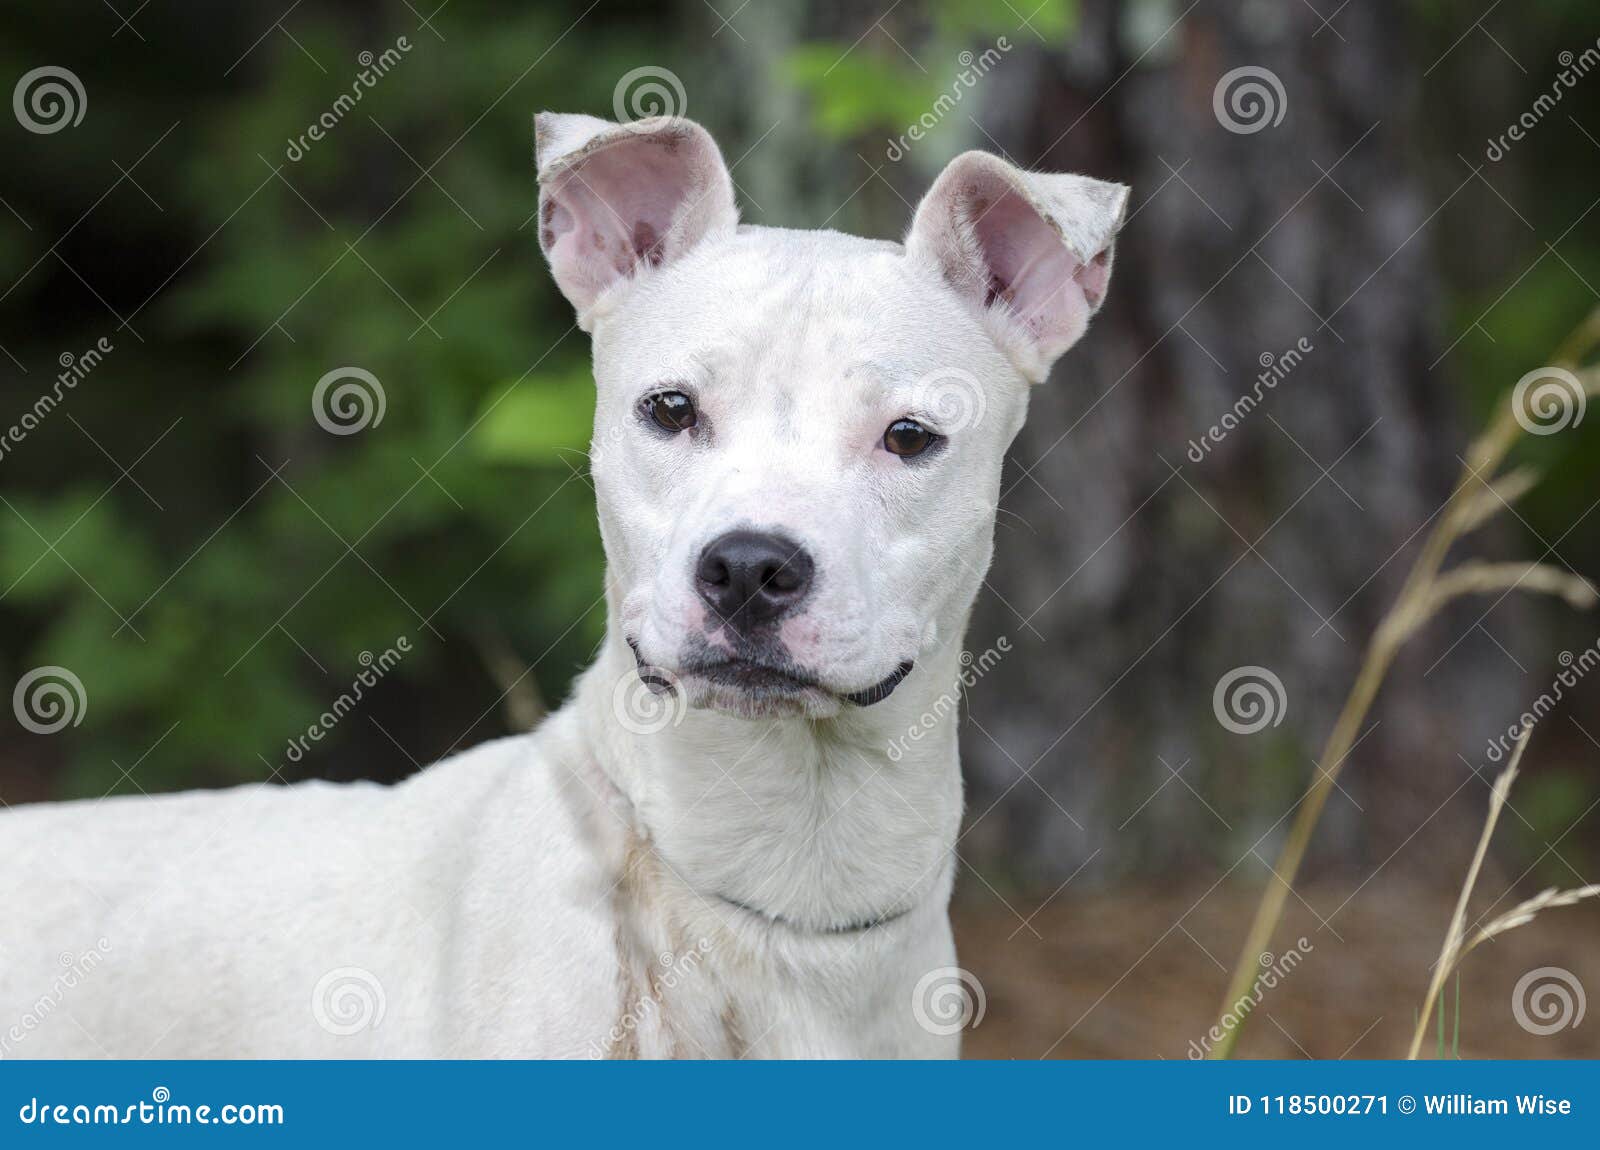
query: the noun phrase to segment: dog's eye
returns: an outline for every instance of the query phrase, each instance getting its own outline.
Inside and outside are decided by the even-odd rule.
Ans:
[[[697,413],[692,400],[686,394],[676,391],[665,391],[648,396],[643,402],[643,411],[654,423],[665,431],[676,433],[693,428],[697,422]]]
[[[884,434],[883,443],[886,450],[894,455],[906,458],[921,455],[940,438],[912,419],[900,419],[891,424]]]

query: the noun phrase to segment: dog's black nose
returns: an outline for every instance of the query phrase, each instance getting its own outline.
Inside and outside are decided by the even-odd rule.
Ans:
[[[776,535],[738,529],[724,534],[705,547],[696,566],[695,581],[698,593],[723,621],[739,630],[772,622],[795,607],[806,596],[812,580],[813,562],[805,550],[792,541]]]

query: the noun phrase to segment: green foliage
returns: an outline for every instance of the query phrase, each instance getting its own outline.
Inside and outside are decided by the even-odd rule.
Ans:
[[[961,60],[962,50],[980,52],[1003,36],[1009,48],[1031,42],[1055,46],[1065,41],[1077,24],[1077,0],[1047,0],[1029,13],[980,0],[939,0],[928,7],[931,26],[919,40],[914,54],[905,48],[906,29],[896,30],[888,20],[855,42],[811,42],[793,49],[785,62],[787,77],[810,98],[815,126],[832,138],[847,138],[878,129],[899,132],[931,112],[940,96],[949,92],[970,62]],[[945,130],[957,132],[968,126],[963,116]]]
[[[1436,1017],[1436,1039],[1435,1052],[1436,1058],[1442,1060],[1448,1057],[1460,1061],[1461,974],[1458,970],[1454,979],[1454,992],[1453,1019],[1451,1037],[1448,1053],[1446,1048],[1444,1011],[1442,1007],[1434,1012]],[[1419,1011],[1413,1010],[1413,1027],[1419,1019]]]
[[[1508,820],[1506,829],[1527,856],[1536,860],[1537,880],[1542,884],[1566,886],[1574,883],[1574,867],[1581,874],[1592,873],[1594,850],[1583,838],[1570,834],[1577,813],[1591,809],[1600,795],[1600,787],[1592,761],[1580,751],[1573,762],[1556,764],[1532,774],[1521,783],[1517,806],[1521,819]],[[1544,850],[1546,844],[1560,842],[1559,853]]]
[[[370,28],[304,12],[288,38],[269,38],[213,104],[186,110],[162,169],[144,178],[168,217],[190,228],[160,259],[171,266],[197,252],[136,321],[146,342],[117,331],[117,349],[7,461],[9,510],[0,504],[0,571],[7,612],[30,620],[15,670],[48,663],[72,668],[85,683],[90,720],[48,744],[69,754],[61,797],[308,773],[328,773],[341,757],[366,756],[362,773],[393,777],[413,767],[367,720],[405,723],[410,698],[439,709],[408,750],[421,760],[444,752],[500,690],[476,655],[477,638],[492,629],[527,663],[543,695],[556,700],[601,635],[602,558],[584,458],[594,406],[585,341],[542,268],[535,236],[530,114],[537,106],[608,105],[577,31],[568,47],[529,66],[580,12],[465,4],[452,8],[446,46],[399,8]],[[376,695],[302,763],[289,763],[283,748],[353,682],[364,652],[382,652],[406,635],[413,648]],[[349,366],[372,372],[384,389],[384,417],[352,435],[330,435],[313,416],[312,389],[325,374]],[[405,35],[411,48],[315,141],[296,142],[357,81],[361,51],[381,52]],[[92,434],[126,463],[173,425],[133,474],[149,500],[84,438]],[[106,324],[101,314],[64,345],[86,347]],[[0,255],[27,265],[9,232]]]
[[[1437,151],[1480,170],[1466,189],[1483,203],[1482,216],[1441,214],[1438,259],[1451,286],[1449,311],[1439,342],[1450,349],[1432,369],[1464,384],[1473,422],[1480,423],[1527,371],[1546,363],[1552,349],[1593,308],[1600,279],[1600,250],[1593,238],[1592,148],[1600,88],[1587,78],[1564,90],[1556,113],[1543,118],[1497,162],[1486,159],[1487,139],[1477,126],[1465,126],[1450,95],[1472,85],[1472,55],[1458,50],[1446,56],[1434,82],[1424,86],[1421,118],[1443,133]],[[1547,477],[1519,508],[1531,544],[1540,550],[1583,521],[1600,483],[1600,424],[1592,409],[1582,422],[1558,435],[1528,438],[1518,448],[1519,460],[1537,466]],[[1592,7],[1578,0],[1528,7],[1519,26],[1518,54],[1525,65],[1508,74],[1508,88],[1483,116],[1493,115],[1488,136],[1497,136],[1548,94],[1561,68],[1561,52],[1580,51],[1593,40]],[[1564,540],[1558,561],[1585,572],[1600,558],[1591,532],[1581,530]],[[1413,5],[1418,27],[1450,44],[1444,34],[1460,17],[1449,4],[1419,3]],[[1443,197],[1470,172],[1444,163],[1434,183]]]
[[[926,111],[939,92],[939,83],[923,75],[910,61],[852,52],[850,44],[820,43],[801,46],[791,53],[786,65],[790,79],[808,93],[813,102],[815,126],[833,138],[845,138],[877,125],[892,126],[913,122]]]
[[[592,424],[587,411],[592,404],[593,383],[586,365],[578,365],[564,374],[535,375],[512,385],[494,397],[483,412],[474,435],[474,449],[481,458],[498,462],[555,465],[565,462],[572,466],[584,466],[583,453],[588,445]]]

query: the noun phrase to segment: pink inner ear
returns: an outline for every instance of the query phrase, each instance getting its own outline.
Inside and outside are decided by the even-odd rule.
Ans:
[[[983,300],[985,308],[1003,299],[1047,355],[1058,354],[1082,336],[1092,311],[1104,296],[1109,277],[1107,256],[1103,252],[1087,265],[1081,265],[1065,247],[1060,236],[1019,193],[995,180],[980,192],[974,189],[971,205],[973,228],[987,274]]]
[[[1104,300],[1109,283],[1110,273],[1110,250],[1101,250],[1087,265],[1080,266],[1073,276],[1082,289],[1091,309],[1098,309]]]
[[[632,273],[637,264],[657,265],[664,259],[673,222],[693,192],[693,171],[679,153],[683,142],[675,136],[643,135],[608,146],[561,175],[547,191],[541,214],[540,240],[558,282],[579,307],[587,307],[609,286]]]

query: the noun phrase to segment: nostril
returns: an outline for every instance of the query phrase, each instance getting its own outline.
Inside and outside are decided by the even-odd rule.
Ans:
[[[727,564],[719,558],[714,556],[709,556],[702,560],[699,571],[699,579],[714,586],[725,586],[730,582],[731,576]]]
[[[762,572],[762,585],[764,589],[782,592],[790,592],[799,588],[801,581],[797,573],[786,565],[768,566]]]

